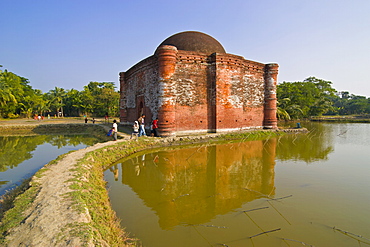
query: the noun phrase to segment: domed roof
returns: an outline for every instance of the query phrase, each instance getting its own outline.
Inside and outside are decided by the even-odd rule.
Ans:
[[[222,45],[215,39],[209,35],[201,32],[191,31],[187,31],[185,32],[178,33],[171,36],[162,42],[158,47],[164,45],[168,45],[175,46],[179,50],[192,51],[209,54],[215,53],[226,53],[226,52]]]

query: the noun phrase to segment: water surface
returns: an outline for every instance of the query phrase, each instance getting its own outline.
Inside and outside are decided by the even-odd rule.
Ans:
[[[0,195],[13,188],[21,182],[21,181],[30,177],[43,166],[60,155],[73,150],[78,150],[97,143],[97,139],[93,137],[85,135],[38,135],[36,136],[0,136]]]
[[[141,153],[119,162],[105,172],[105,177],[108,182],[110,196],[114,210],[122,221],[122,226],[135,237],[139,238],[144,246],[274,246],[303,246],[303,244],[317,246],[370,246],[370,166],[369,162],[370,132],[370,124],[305,124],[312,131],[308,134],[293,134],[267,140],[211,145],[202,145],[172,150],[166,149],[153,153]]]

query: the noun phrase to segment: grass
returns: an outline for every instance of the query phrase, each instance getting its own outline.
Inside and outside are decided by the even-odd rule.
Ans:
[[[81,231],[81,224],[70,225],[69,234],[74,234],[87,242],[91,239],[95,245],[101,246],[104,242],[110,246],[122,246],[123,242],[128,246],[136,246],[136,242],[129,238],[120,225],[120,222],[111,207],[108,193],[106,189],[106,183],[103,178],[103,168],[111,164],[124,156],[135,152],[140,149],[144,149],[144,142],[140,141],[135,143],[133,148],[127,150],[128,142],[102,148],[93,152],[88,153],[76,166],[73,170],[76,175],[71,181],[74,183],[69,187],[74,190],[67,195],[74,203],[75,209],[80,212],[88,212],[91,217],[91,223],[83,227],[90,230]]]
[[[0,243],[5,243],[5,237],[8,231],[12,228],[19,225],[24,219],[23,213],[28,209],[30,205],[34,200],[39,190],[39,187],[37,183],[31,185],[30,180],[32,179],[28,179],[19,186],[8,193],[6,195],[2,196],[2,200],[0,214],[1,223],[0,226]]]
[[[309,120],[314,121],[333,122],[355,123],[370,123],[370,115],[368,114],[366,115],[351,115],[333,116],[327,116],[313,117]]]

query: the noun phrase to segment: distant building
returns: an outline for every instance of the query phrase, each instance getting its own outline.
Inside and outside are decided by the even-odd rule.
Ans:
[[[243,57],[226,53],[222,45],[215,38],[200,32],[189,31],[176,34],[163,41],[158,47],[153,55],[141,61],[125,72],[120,72],[120,120],[122,124],[132,124],[142,114],[146,114],[148,126],[153,118],[158,117],[159,133],[163,136],[208,132],[233,131],[252,128],[277,128],[276,107],[276,88],[278,69],[278,64],[264,64],[244,59]]]

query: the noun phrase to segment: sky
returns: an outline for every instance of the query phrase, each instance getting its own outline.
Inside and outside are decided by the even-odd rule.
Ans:
[[[352,94],[370,97],[370,1],[366,0],[188,0],[42,0],[0,0],[0,64],[2,68],[29,79],[32,88],[48,92],[56,87],[81,90],[91,81],[106,82],[114,82],[119,90],[118,73],[127,70],[141,60],[152,55],[159,44],[171,35],[184,31],[199,31],[210,35],[219,41],[228,53],[242,56],[246,59],[263,63],[279,63],[278,82],[302,81],[311,76],[333,82],[332,87],[339,91],[347,91]]]

